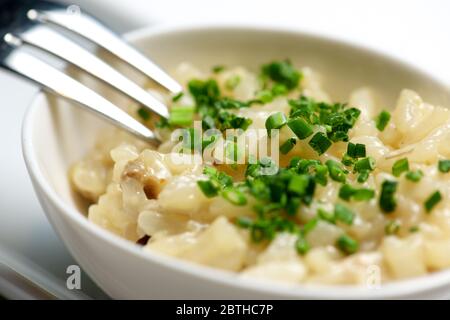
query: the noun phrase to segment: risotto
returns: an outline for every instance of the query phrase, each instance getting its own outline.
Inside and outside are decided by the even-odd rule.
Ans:
[[[170,107],[170,119],[161,119],[136,105],[130,106],[130,113],[154,131],[162,142],[159,146],[152,146],[118,130],[105,132],[88,154],[71,168],[70,177],[74,189],[90,202],[87,219],[119,236],[142,245],[143,249],[215,268],[236,272],[241,276],[297,284],[375,284],[424,275],[450,266],[450,110],[424,102],[418,94],[408,89],[403,90],[393,108],[378,104],[376,92],[364,87],[351,92],[347,103],[332,102],[329,95],[322,89],[319,76],[309,68],[296,68],[288,61],[272,61],[253,71],[240,67],[215,66],[208,74],[187,63],[178,65],[174,77],[186,87],[184,93],[170,96],[149,85],[149,91]]]

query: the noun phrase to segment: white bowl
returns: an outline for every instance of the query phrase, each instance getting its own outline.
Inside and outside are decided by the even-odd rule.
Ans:
[[[383,285],[380,289],[368,289],[364,287],[340,286],[307,287],[302,285],[287,286],[280,284],[243,279],[234,274],[196,265],[173,258],[142,251],[141,247],[104,230],[88,221],[70,187],[67,176],[69,166],[82,157],[95,141],[97,131],[104,123],[90,114],[61,100],[39,93],[30,107],[23,126],[23,148],[25,160],[37,195],[51,223],[74,257],[99,286],[114,298],[208,298],[294,299],[329,298],[442,298],[450,292],[450,271],[437,272],[423,277]],[[392,105],[400,90],[406,87],[416,90],[429,102],[450,106],[450,93],[447,87],[428,74],[385,55],[353,45],[295,31],[260,27],[253,27],[197,25],[143,29],[129,34],[128,39],[168,70],[181,61],[189,61],[206,69],[215,64],[255,66],[272,59],[289,57],[297,64],[312,67],[322,74],[325,88],[336,100],[345,100],[350,90],[368,84],[383,93],[382,101],[387,106]]]

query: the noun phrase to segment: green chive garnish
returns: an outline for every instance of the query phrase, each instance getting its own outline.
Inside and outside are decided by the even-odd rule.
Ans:
[[[289,121],[288,124],[289,127],[298,138],[302,140],[308,137],[313,134],[313,127],[303,119],[301,118],[294,118]]]
[[[333,160],[327,160],[326,163],[325,163],[328,168],[330,176],[332,179],[338,182],[344,183],[346,180],[346,174],[339,163]]]
[[[439,203],[442,199],[441,193],[438,191],[436,191],[428,197],[424,204],[426,211],[429,212]]]
[[[385,180],[382,184],[382,188],[379,200],[379,205],[382,210],[386,213],[389,213],[395,210],[396,206],[396,200],[394,196],[395,193],[397,188],[398,182],[394,181]]]
[[[363,158],[357,161],[354,166],[354,170],[359,173],[365,171],[370,171],[374,170],[375,166],[375,162],[374,158],[370,157]]]
[[[334,214],[335,218],[340,221],[348,225],[350,225],[353,223],[354,217],[355,216],[353,212],[350,209],[343,205],[338,203],[338,204],[335,205]]]
[[[311,139],[308,144],[320,155],[324,153],[331,146],[332,142],[321,132],[317,132]]]
[[[274,97],[273,96],[272,91],[268,90],[260,90],[256,95],[256,99],[262,103],[268,103],[272,101]]]
[[[360,189],[356,189],[352,197],[355,201],[367,201],[375,197],[375,191],[371,189],[362,188]]]
[[[294,138],[289,138],[281,145],[279,149],[282,154],[286,154],[289,153],[296,144],[296,141],[298,141]]]
[[[310,246],[304,237],[305,236],[300,235],[297,240],[295,244],[296,249],[299,254],[303,255],[307,253],[310,249]]]
[[[406,177],[405,175],[406,179],[407,179],[413,182],[416,182],[420,181],[423,176],[423,171],[419,170],[415,170],[417,171],[411,171],[407,172]]]
[[[140,107],[137,111],[137,113],[142,120],[147,121],[151,118],[151,114],[148,110],[143,107]]]
[[[242,228],[249,229],[251,227],[253,223],[252,219],[249,218],[244,216],[243,216],[236,218],[236,224]]]
[[[308,186],[310,181],[308,176],[306,175],[293,175],[291,179],[288,186],[288,191],[290,191],[299,195],[304,195]]]
[[[390,113],[384,110],[375,118],[376,127],[379,131],[383,131],[387,125],[390,120],[391,116]]]
[[[289,89],[293,89],[298,86],[299,82],[301,78],[301,73],[296,70],[289,61],[274,61],[268,64],[267,64],[262,67],[262,75],[269,77],[273,81],[279,84],[283,84],[285,86]]]
[[[227,79],[225,83],[225,87],[229,90],[234,90],[239,84],[241,80],[240,76],[236,75],[237,76],[233,76]]]
[[[225,68],[225,66],[221,65],[215,65],[217,66],[213,66],[212,69],[213,73],[218,73],[222,72]]]
[[[282,127],[287,123],[287,119],[285,115],[281,112],[278,112],[271,115],[267,118],[265,122],[265,126],[267,130],[269,137],[272,129],[278,129]]]
[[[375,196],[375,192],[371,189],[361,188],[360,189],[351,187],[350,185],[345,184],[340,188],[339,193],[339,197],[343,199],[344,200],[349,201],[351,198],[357,201],[367,201],[371,199]]]
[[[315,174],[314,178],[317,183],[323,186],[324,186],[327,184],[327,180],[328,170],[327,166],[321,164],[317,164],[313,167],[315,167],[316,174]]]
[[[446,173],[450,172],[450,160],[439,160],[438,164],[438,168],[440,172],[445,173]]]
[[[367,181],[369,176],[370,172],[369,170],[365,170],[361,172],[360,172],[357,178],[357,182],[359,183],[363,183]]]
[[[343,184],[345,185],[342,185],[339,191],[339,197],[344,200],[349,201],[352,195],[354,194],[355,190],[354,188],[347,184]]]
[[[335,223],[335,217],[334,212],[329,212],[321,208],[319,208],[317,214],[319,218],[333,224]]]
[[[181,98],[184,94],[183,92],[179,92],[179,93],[172,97],[172,101],[175,102],[176,102],[181,99]]]
[[[177,126],[189,126],[192,124],[194,115],[195,108],[191,106],[173,106],[170,111],[170,115],[168,121],[170,125]]]
[[[303,234],[305,235],[307,234],[311,231],[317,226],[318,220],[317,218],[314,218],[310,220],[303,226]]]
[[[363,144],[358,144],[360,143],[354,144],[350,142],[349,142],[347,146],[347,154],[352,158],[361,158],[366,157],[366,146]]]
[[[393,164],[392,171],[393,175],[397,177],[398,177],[404,172],[408,171],[409,169],[409,163],[407,158],[403,158],[398,160]]]
[[[246,204],[247,200],[245,196],[242,192],[235,188],[226,188],[221,193],[224,198],[230,202],[235,205],[242,206]]]
[[[343,235],[338,238],[338,239],[336,243],[337,247],[342,251],[347,254],[351,254],[356,252],[358,250],[359,246],[358,242],[349,236],[347,235]]]
[[[385,233],[388,235],[392,235],[397,234],[400,228],[400,223],[396,220],[389,220],[385,226]]]
[[[346,152],[343,156],[342,160],[340,161],[346,166],[353,166],[355,161],[355,159],[347,154]]]
[[[206,197],[210,198],[214,197],[218,195],[218,190],[216,186],[209,180],[200,180],[196,182],[198,183],[197,184],[203,193]]]

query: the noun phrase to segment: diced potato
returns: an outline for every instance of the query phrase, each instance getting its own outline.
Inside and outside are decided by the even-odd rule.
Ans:
[[[386,237],[382,245],[381,250],[389,270],[393,274],[395,278],[404,278],[418,276],[426,274],[427,270],[426,268],[423,241],[419,236],[413,236],[403,239],[391,236],[392,237]]]
[[[304,259],[305,263],[312,272],[316,273],[321,274],[329,272],[335,262],[335,260],[341,256],[334,247],[327,247],[313,248],[306,254]]]
[[[429,268],[436,269],[441,269],[450,267],[450,239],[446,239],[444,240],[432,240],[426,241],[425,246],[425,256],[426,264]]]
[[[234,225],[232,225],[225,217],[220,217],[215,220],[206,230],[200,233],[194,246],[188,248],[182,255],[183,258],[194,262],[222,269],[236,271],[240,270],[244,264],[247,248],[247,244]]]
[[[307,274],[307,270],[304,265],[300,260],[293,260],[291,261],[277,261],[260,264],[250,267],[244,270],[241,274],[244,277],[255,278],[261,280],[271,280],[293,284],[299,283],[305,278]]]
[[[289,233],[279,233],[276,237],[270,244],[264,252],[260,254],[257,261],[259,265],[260,264],[267,263],[275,261],[282,261],[297,260],[299,256],[295,248],[295,243],[298,237],[296,235]]]
[[[198,176],[188,174],[190,175],[182,175],[171,178],[158,196],[158,200],[162,210],[173,213],[185,214],[186,215],[191,216],[201,212],[201,210],[205,207],[209,200],[204,195],[197,185]]]
[[[335,225],[326,222],[322,220],[319,220],[315,228],[310,231],[307,235],[306,238],[312,247],[325,246],[330,245],[334,245],[339,237],[339,236],[343,234],[343,230]]]
[[[98,204],[92,205],[89,209],[88,216],[89,220],[100,226],[121,236],[134,241],[139,239],[137,232],[137,225],[135,217],[126,213],[123,209],[122,202],[122,193],[118,184],[110,184],[108,187],[107,192],[98,199]]]
[[[108,168],[104,166],[100,163],[90,160],[84,160],[86,161],[81,161],[74,165],[71,170],[71,179],[74,186],[78,192],[79,192],[86,198],[93,202],[97,201],[100,195],[104,194],[106,189],[108,181]]]

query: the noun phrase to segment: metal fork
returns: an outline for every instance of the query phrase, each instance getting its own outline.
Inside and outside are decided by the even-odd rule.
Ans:
[[[0,0],[0,66],[24,77],[40,85],[46,90],[57,94],[82,106],[139,137],[153,143],[158,142],[153,132],[141,123],[100,95],[58,69],[45,62],[28,51],[23,47],[30,46],[50,54],[81,69],[104,82],[149,110],[164,118],[168,118],[168,108],[138,85],[74,41],[58,32],[55,27],[62,28],[80,36],[99,46],[145,75],[170,92],[175,94],[181,91],[182,87],[159,67],[125,42],[107,27],[92,16],[74,6],[67,7],[63,5],[48,1],[34,0]]]

